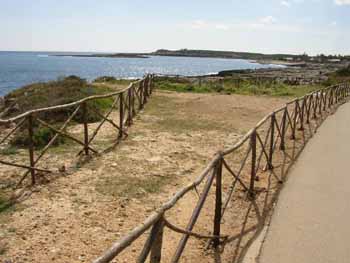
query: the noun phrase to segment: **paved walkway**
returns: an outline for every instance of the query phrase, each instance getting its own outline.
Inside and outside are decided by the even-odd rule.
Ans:
[[[309,142],[289,175],[274,212],[270,226],[259,259],[260,263],[341,263],[350,262],[350,102],[341,106],[335,114],[331,116],[324,122],[315,135]]]

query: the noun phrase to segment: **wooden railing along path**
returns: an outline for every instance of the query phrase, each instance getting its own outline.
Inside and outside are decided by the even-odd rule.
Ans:
[[[326,118],[327,114],[348,97],[350,93],[350,87],[347,83],[337,85],[318,90],[290,102],[284,106],[272,112],[264,118],[232,147],[223,151],[218,152],[196,180],[177,192],[171,199],[156,210],[143,222],[115,243],[93,263],[103,263],[110,262],[128,247],[144,233],[150,229],[148,236],[136,262],[144,262],[149,258],[151,263],[161,262],[163,242],[163,235],[165,227],[182,235],[177,247],[170,261],[174,263],[179,261],[190,237],[209,239],[215,249],[223,241],[228,238],[221,230],[222,219],[234,190],[239,186],[247,192],[247,202],[255,198],[257,191],[255,183],[265,171],[274,169],[280,161],[276,158],[279,152],[286,153],[288,142],[297,140],[307,134],[306,126]],[[181,229],[168,221],[165,216],[167,212],[176,205],[178,201],[191,191],[196,189],[203,183],[202,191],[194,208],[190,219],[185,229]],[[214,214],[211,234],[193,232],[194,227],[215,180],[214,208]],[[223,172],[233,177],[233,182],[223,200]],[[230,163],[230,156],[239,153],[244,148],[244,154],[238,164]],[[250,179],[246,181],[241,178],[243,171],[248,171]]]
[[[127,136],[127,129],[132,123],[135,116],[144,106],[153,89],[153,75],[147,75],[141,80],[131,83],[128,87],[123,90],[103,95],[98,95],[87,97],[78,101],[67,104],[32,110],[12,118],[6,119],[0,119],[0,125],[8,125],[15,124],[13,128],[0,140],[0,145],[7,143],[10,138],[23,127],[27,130],[28,147],[28,163],[17,163],[7,160],[0,160],[0,164],[10,166],[21,168],[26,170],[19,183],[21,183],[30,173],[31,177],[31,184],[36,184],[37,173],[52,173],[52,169],[41,168],[39,161],[47,154],[49,149],[52,148],[59,136],[67,138],[81,146],[81,150],[78,150],[78,155],[84,154],[86,155],[99,153],[99,151],[92,146],[92,143],[100,131],[103,130],[104,124],[109,123],[116,131],[115,136],[114,145],[118,143]],[[54,135],[38,154],[34,146],[35,126],[37,124],[52,130]],[[61,109],[66,109],[71,113],[59,129],[40,118],[38,115],[47,112],[54,112]],[[83,139],[78,138],[67,131],[67,127],[78,113],[82,114]],[[103,114],[96,109],[89,106],[89,103],[93,103],[105,98],[112,98],[113,102],[110,108]],[[98,115],[102,121],[98,123],[97,127],[89,135],[89,128],[88,117],[91,112]],[[116,120],[111,119],[111,114],[118,112]]]
[[[218,246],[229,237],[221,231],[222,218],[227,208],[232,194],[239,187],[247,193],[248,200],[254,200],[257,190],[255,183],[263,174],[267,170],[273,170],[280,162],[279,153],[286,153],[290,141],[296,141],[307,134],[306,126],[325,118],[330,111],[350,96],[350,84],[341,84],[318,90],[290,102],[265,117],[233,146],[216,154],[197,179],[179,191],[167,202],[157,209],[143,222],[115,243],[93,263],[103,263],[110,262],[149,229],[149,234],[136,262],[144,262],[149,258],[152,263],[161,262],[164,228],[183,235],[171,259],[171,263],[179,261],[190,237],[209,239],[214,247]],[[59,136],[67,137],[82,147],[77,153],[87,155],[98,152],[91,144],[94,139],[106,122],[112,125],[117,131],[115,140],[116,144],[127,135],[126,128],[131,125],[133,119],[137,112],[142,109],[153,89],[153,75],[148,75],[143,79],[133,83],[124,90],[109,94],[89,97],[73,103],[29,111],[16,117],[5,120],[0,120],[0,124],[16,123],[14,127],[0,141],[0,145],[4,143],[18,130],[25,124],[29,141],[28,154],[29,164],[19,164],[0,159],[0,164],[27,169],[21,181],[30,173],[32,185],[36,182],[36,174],[40,172],[51,173],[51,170],[40,168],[39,162]],[[198,191],[200,185],[202,190],[188,223],[185,229],[179,228],[168,221],[165,216],[167,212],[177,204],[180,199],[193,190]],[[195,226],[213,185],[215,180],[214,209],[214,214],[211,234],[192,232]],[[88,102],[104,98],[114,98],[111,108],[104,114],[96,112],[102,119],[90,136],[87,118],[89,111]],[[33,144],[34,128],[35,121],[55,132],[54,136],[38,155],[34,155],[35,151]],[[72,108],[73,112],[67,119],[60,128],[56,128],[37,116],[39,112],[52,111],[64,108]],[[65,129],[79,111],[83,111],[83,122],[84,138],[81,140],[68,133]],[[223,199],[223,173],[228,174],[234,181]],[[109,117],[115,109],[119,114],[118,123]],[[249,173],[249,181],[242,178],[243,171]],[[240,160],[232,161],[232,156],[236,156]]]

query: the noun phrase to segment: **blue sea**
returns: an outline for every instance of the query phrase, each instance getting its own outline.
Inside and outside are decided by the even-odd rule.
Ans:
[[[237,59],[196,58],[190,57],[166,57],[154,56],[147,58],[104,58],[82,57],[74,57],[70,56],[64,57],[52,56],[56,54],[65,54],[69,55],[78,54],[90,54],[88,53],[70,53],[48,52],[0,52],[0,96],[6,95],[9,91],[28,84],[45,81],[54,80],[60,77],[71,75],[77,75],[90,81],[100,76],[113,76],[119,78],[139,78],[148,73],[153,73],[179,75],[193,76],[214,73],[224,70],[241,69],[251,69],[271,67],[280,67],[275,65],[263,65],[245,60]]]

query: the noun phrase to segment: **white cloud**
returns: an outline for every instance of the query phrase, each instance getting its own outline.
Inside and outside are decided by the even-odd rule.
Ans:
[[[332,26],[336,26],[338,24],[336,23],[338,22],[334,21],[329,24]]]
[[[273,24],[276,23],[277,20],[272,16],[267,16],[265,17],[264,17],[260,19],[260,23],[267,25]]]
[[[281,3],[281,5],[286,7],[290,7],[291,3],[290,5],[290,2],[283,0],[285,1],[281,1],[280,5]]]
[[[208,26],[207,22],[206,22],[203,20],[196,20],[191,23],[191,28],[196,29],[202,29],[207,27]]]
[[[334,0],[335,4],[340,6],[345,5],[350,5],[350,0]]]
[[[225,24],[218,24],[214,26],[216,27],[214,28],[221,30],[225,30],[226,31],[230,29],[230,26]]]
[[[190,28],[198,30],[207,29],[213,29],[222,30],[226,31],[230,29],[230,25],[225,23],[218,23],[210,22],[203,20],[196,20],[192,22],[189,25]],[[188,25],[187,26],[188,28]]]
[[[296,25],[287,24],[283,24],[278,23],[278,19],[272,16],[267,16],[265,17],[259,18],[255,20],[245,21],[238,21],[234,23],[226,21],[214,21],[200,20],[202,19],[191,21],[187,23],[178,24],[183,28],[195,30],[200,31],[232,31],[236,32],[241,31],[245,32],[246,31],[266,31],[273,32],[271,31],[280,32],[292,32],[294,33],[303,31],[303,29]]]

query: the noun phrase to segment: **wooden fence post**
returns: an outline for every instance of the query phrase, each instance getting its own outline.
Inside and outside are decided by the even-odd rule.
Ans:
[[[309,105],[306,105],[306,115],[307,119],[306,120],[306,124],[309,124],[310,122],[310,112],[312,105],[311,105],[313,101],[313,95],[311,94],[312,95],[308,95],[308,100],[310,100],[306,103]]]
[[[326,111],[327,101],[327,93],[323,91],[322,90],[323,96],[323,111]]]
[[[335,93],[335,104],[339,103],[338,102],[339,88],[339,84],[336,88]]]
[[[344,86],[345,84],[344,88],[345,92],[344,90],[345,95],[344,93],[345,99],[347,96],[347,85],[349,84],[345,83]]]
[[[148,93],[148,86],[149,82],[148,80],[148,76],[147,74],[144,78],[143,93],[144,91],[144,99],[143,104],[146,104],[147,103]]]
[[[306,97],[303,97],[302,105],[301,108],[300,121],[300,125],[299,130],[303,131],[304,129],[304,117],[305,111],[306,101]],[[300,107],[300,104],[299,105]]]
[[[27,118],[28,122],[28,133],[29,151],[29,158],[30,164],[31,170],[30,168],[31,178],[31,182],[33,186],[36,182],[35,174],[35,170],[33,168],[35,167],[34,154],[34,145],[33,134],[34,136],[33,127],[33,117],[31,113]]]
[[[295,137],[296,131],[297,118],[298,110],[298,105],[296,100],[295,104],[294,115],[293,119],[292,132],[291,139],[294,140],[296,139],[296,135]]]
[[[123,128],[124,123],[123,125],[124,119],[124,108],[123,93],[120,93],[119,102],[119,134],[118,138],[120,138],[120,140],[123,136],[123,129],[124,127]]]
[[[334,103],[334,88],[331,88],[330,103],[329,105],[332,106]]]
[[[140,81],[139,85],[140,101],[139,110],[143,109],[143,104],[144,100],[143,95],[144,97],[144,79]]]
[[[159,229],[155,239],[152,245],[150,259],[150,263],[160,263],[161,261],[163,236],[164,224],[162,218],[156,223],[157,225],[156,227]]]
[[[136,114],[135,105],[135,95],[136,89],[134,83],[131,88],[132,102],[132,117],[133,119]]]
[[[220,243],[220,237],[219,239],[220,234],[221,224],[222,204],[222,164],[223,166],[222,160],[222,156],[218,161],[216,167],[216,190],[215,207],[214,228],[213,232],[214,236],[218,236],[213,240],[213,245],[215,249]]]
[[[129,88],[128,91],[128,125],[129,127],[132,123],[133,116],[132,115],[132,91],[131,89],[133,88]]]
[[[151,253],[150,258],[150,263],[160,263],[161,261],[161,255],[163,236],[164,223],[163,216],[153,225],[153,226],[150,233],[140,254],[136,262],[141,263],[145,262],[149,254]]]
[[[254,129],[250,137],[250,144],[252,152],[251,161],[251,173],[249,190],[248,194],[248,198],[250,199],[254,199],[255,195],[255,191],[254,187],[256,176],[256,139],[257,135],[256,133],[256,129]]]
[[[150,78],[150,94],[154,93],[153,92],[154,84],[154,75],[151,75]]]
[[[284,151],[285,149],[285,140],[286,126],[287,110],[288,110],[286,105],[284,112],[283,113],[282,120],[281,137],[280,150]]]
[[[343,87],[341,83],[339,91],[339,101],[341,101],[343,97],[342,95],[343,91]]]
[[[89,155],[89,143],[88,126],[87,106],[85,101],[82,105],[82,109],[84,130],[84,149],[85,155]]]
[[[313,119],[317,119],[317,113],[316,115],[317,111],[318,101],[318,96],[316,93],[316,98],[313,105]]]
[[[273,163],[272,165],[273,160],[274,142],[274,136],[276,117],[274,112],[273,112],[270,118],[271,118],[271,124],[270,129],[271,127],[270,140],[269,154],[268,163],[268,169],[272,170],[273,168]]]

